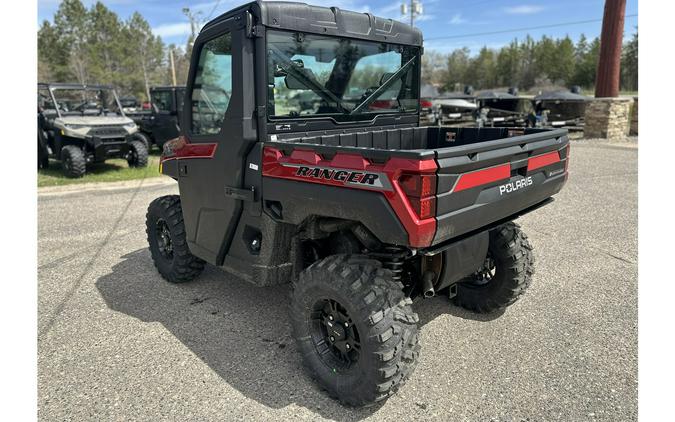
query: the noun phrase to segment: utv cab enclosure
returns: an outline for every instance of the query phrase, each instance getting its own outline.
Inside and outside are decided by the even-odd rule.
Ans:
[[[165,143],[160,170],[178,181],[180,195],[160,197],[151,203],[147,216],[147,233],[152,258],[161,275],[170,282],[186,282],[196,277],[209,262],[259,286],[293,282],[289,317],[299,351],[313,377],[332,396],[349,405],[365,405],[391,396],[412,372],[419,357],[418,317],[412,308],[412,299],[432,296],[441,292],[473,312],[490,312],[514,303],[529,285],[534,270],[531,244],[512,220],[547,203],[566,184],[569,147],[565,130],[419,127],[419,105],[422,34],[418,29],[373,15],[297,3],[255,2],[237,8],[207,23],[195,41],[184,106],[180,138]]]
[[[139,135],[143,137],[148,146],[155,144],[161,149],[166,141],[173,139],[179,136],[180,126],[183,110],[183,102],[185,95],[185,86],[157,86],[150,89],[151,110],[147,111],[141,111],[128,115],[139,125]]]

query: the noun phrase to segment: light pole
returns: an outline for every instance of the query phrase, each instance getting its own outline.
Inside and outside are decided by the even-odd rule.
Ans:
[[[410,5],[403,3],[401,5],[401,15],[405,17],[408,13],[410,17],[410,25],[414,27],[414,19],[423,13],[423,8],[422,4],[420,0],[410,0]]]

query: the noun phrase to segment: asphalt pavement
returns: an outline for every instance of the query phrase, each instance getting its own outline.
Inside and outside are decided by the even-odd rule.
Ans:
[[[500,315],[476,316],[452,305],[445,296],[417,301],[414,306],[420,317],[422,353],[414,374],[397,394],[383,404],[365,409],[346,408],[328,397],[305,373],[291,336],[287,313],[288,287],[256,288],[212,266],[196,281],[178,286],[163,282],[152,264],[146,243],[144,222],[147,205],[156,197],[177,192],[175,184],[147,180],[105,189],[40,190],[38,202],[38,415],[41,420],[320,420],[567,421],[620,421],[637,420],[637,148],[573,142],[569,182],[554,203],[519,220],[535,248],[536,270],[533,285],[522,299]]]

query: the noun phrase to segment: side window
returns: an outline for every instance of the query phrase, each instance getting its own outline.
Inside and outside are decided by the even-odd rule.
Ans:
[[[172,109],[172,92],[165,90],[163,91],[156,91],[152,93],[153,97],[153,103],[159,112],[170,112]]]
[[[198,66],[191,95],[192,116],[191,121],[191,132],[195,134],[218,134],[221,128],[224,116],[228,108],[232,91],[232,67],[231,34],[228,33],[207,42],[201,49]]]

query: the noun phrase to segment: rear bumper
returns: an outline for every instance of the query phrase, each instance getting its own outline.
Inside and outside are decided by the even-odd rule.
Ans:
[[[513,177],[508,181],[481,191],[476,201],[473,205],[437,217],[437,228],[432,245],[437,245],[449,240],[486,227],[510,217],[515,218],[538,207],[537,205],[559,192],[565,184],[567,177],[567,172],[547,178],[544,172],[531,175],[533,182],[531,186],[509,193],[500,193],[500,186],[523,178],[521,177]]]

